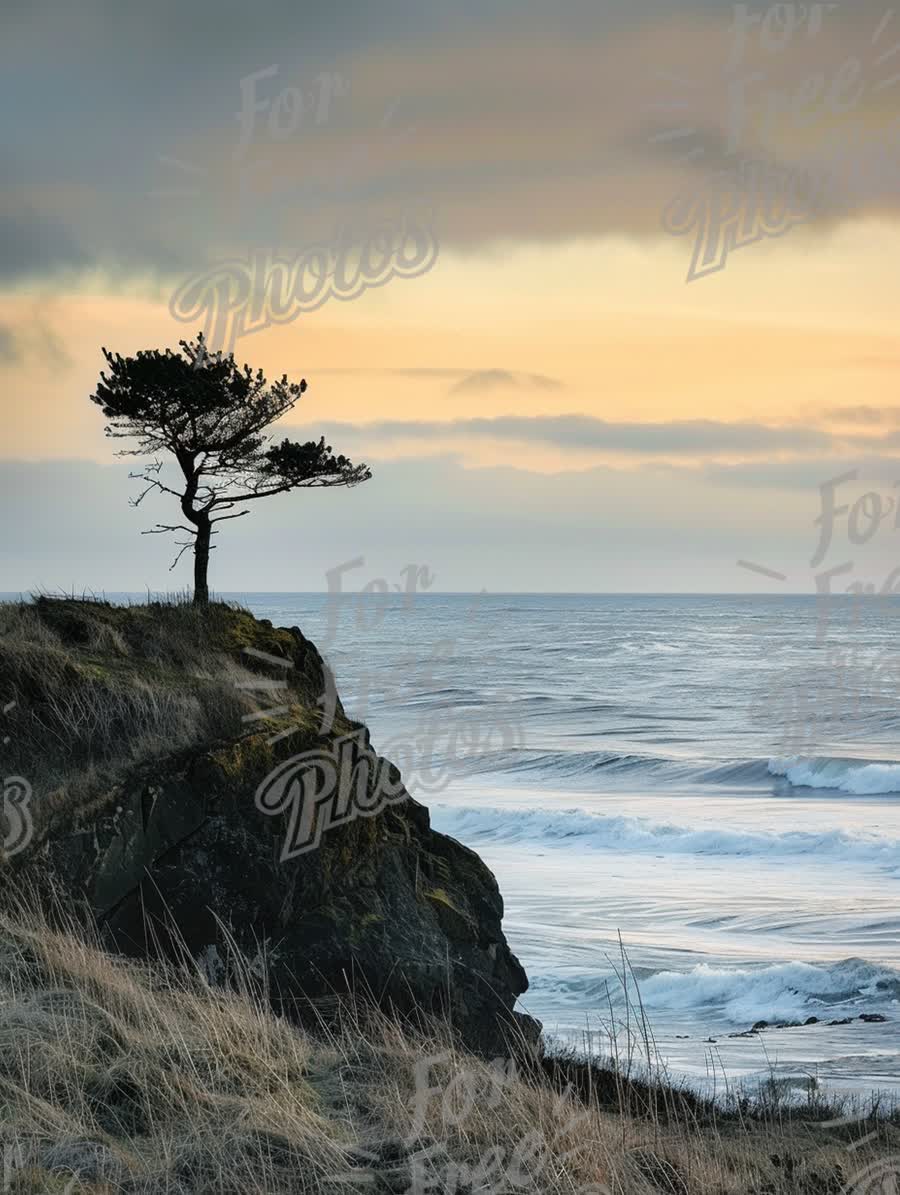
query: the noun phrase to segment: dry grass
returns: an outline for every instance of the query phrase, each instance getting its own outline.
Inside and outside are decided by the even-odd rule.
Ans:
[[[78,934],[54,931],[31,914],[0,919],[0,1141],[6,1162],[6,1189],[15,1195],[62,1191],[234,1195],[316,1192],[511,1192],[718,1195],[836,1194],[855,1171],[900,1149],[890,1126],[882,1124],[863,1148],[850,1152],[847,1144],[872,1128],[829,1129],[807,1124],[804,1116],[736,1116],[670,1098],[668,1116],[638,1116],[562,1089],[535,1063],[482,1060],[460,1049],[446,1025],[425,1036],[359,1007],[348,1011],[342,1027],[311,1035],[272,1015],[261,980],[244,970],[236,990],[212,989],[198,967],[152,968],[108,957]]]
[[[63,1190],[65,1183],[78,1178],[73,1190],[171,1192],[318,1191],[321,1179],[343,1163],[344,1124],[324,1111],[308,1080],[313,1054],[310,1042],[265,1011],[265,1003],[208,988],[199,974],[154,972],[113,960],[79,938],[51,931],[44,923],[1,925],[0,1090],[3,1146],[12,1163],[11,1192]]]
[[[122,607],[94,601],[40,597],[33,603],[0,603],[0,738],[9,740],[4,749],[4,773],[27,778],[44,808],[53,808],[107,789],[135,766],[189,748],[237,738],[253,726],[242,719],[283,702],[308,704],[309,695],[295,691],[279,700],[271,693],[246,687],[262,679],[242,649],[271,635],[275,648],[286,653],[289,647],[276,641],[285,636],[238,607],[218,603],[204,609],[179,600]],[[295,672],[286,672],[293,682],[304,683]]]
[[[46,616],[46,610],[26,605],[0,605],[0,672],[3,702],[16,702],[6,725],[13,758],[25,770],[40,762],[51,773],[56,765],[67,777],[75,770],[111,763],[132,763],[203,739],[241,732],[241,714],[251,707],[235,685],[240,670],[236,664],[189,635],[197,621],[190,607],[171,607],[166,618],[156,617],[145,620],[146,639],[128,642],[115,624],[86,616],[77,623]],[[183,676],[166,676],[177,667]]]

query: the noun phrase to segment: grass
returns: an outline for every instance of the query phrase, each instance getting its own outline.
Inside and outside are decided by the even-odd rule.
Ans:
[[[281,704],[290,708],[283,720],[310,727],[322,720],[316,705],[322,680],[296,667],[276,668],[246,653],[246,648],[288,660],[297,655],[296,638],[236,605],[216,603],[204,608],[176,599],[123,607],[92,599],[39,597],[32,602],[0,603],[0,706],[4,711],[0,736],[4,741],[4,774],[24,776],[36,792],[35,816],[85,801],[110,787],[134,767],[190,747],[233,741],[261,726],[249,719]],[[286,681],[287,691],[265,691],[259,682]]]
[[[349,1003],[339,1026],[307,1032],[273,1015],[262,978],[243,965],[230,965],[231,988],[212,988],[198,965],[139,965],[105,955],[81,930],[59,930],[23,907],[0,919],[0,1139],[11,1195],[63,1192],[231,1195],[299,1193],[532,1191],[588,1195],[674,1195],[837,1195],[855,1172],[900,1152],[900,1131],[888,1122],[822,1127],[801,1108],[722,1109],[676,1091],[654,1093],[600,1067],[562,1058],[485,1060],[461,1049],[448,1025],[435,1022],[426,1033]],[[871,1132],[875,1134],[856,1150],[848,1147]]]

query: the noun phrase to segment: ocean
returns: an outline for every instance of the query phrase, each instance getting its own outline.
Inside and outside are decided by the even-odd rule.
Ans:
[[[279,625],[297,625],[323,649],[348,713],[368,723],[376,749],[399,764],[412,794],[429,806],[434,826],[476,850],[496,874],[505,902],[505,930],[531,981],[519,1006],[541,1020],[549,1037],[577,1047],[641,1058],[649,1025],[653,1055],[671,1076],[717,1092],[772,1079],[802,1092],[812,1080],[832,1091],[900,1093],[900,701],[897,646],[900,604],[897,599],[729,596],[451,595],[378,591],[360,595],[228,594]],[[743,1036],[756,1022],[807,1022]]]

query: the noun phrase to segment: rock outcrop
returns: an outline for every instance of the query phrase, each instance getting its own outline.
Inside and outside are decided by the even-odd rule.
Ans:
[[[347,719],[315,647],[298,628],[276,628],[242,610],[217,605],[205,617],[188,608],[178,617],[167,607],[116,608],[105,603],[43,600],[28,615],[41,622],[44,648],[64,657],[74,700],[122,708],[123,694],[139,689],[144,699],[216,706],[216,684],[223,709],[239,695],[228,732],[207,741],[173,742],[170,750],[92,750],[91,741],[72,743],[76,780],[59,783],[52,797],[35,789],[35,836],[28,849],[7,861],[5,872],[20,889],[23,877],[70,909],[81,904],[97,919],[108,947],[129,955],[188,954],[205,966],[211,979],[222,979],[237,951],[268,977],[272,997],[289,1015],[322,1017],[350,991],[405,1013],[448,1014],[465,1042],[480,1051],[499,1051],[511,1024],[533,1037],[537,1025],[512,1013],[516,997],[528,987],[525,973],[506,943],[501,926],[503,906],[496,880],[475,852],[430,828],[428,810],[406,793],[397,769],[373,752],[366,727]],[[34,737],[66,694],[41,694],[35,686],[19,697]],[[180,629],[180,659],[163,644],[154,621],[190,622],[190,635]],[[275,693],[258,705],[256,679]],[[130,731],[138,739],[144,730],[139,712]],[[21,678],[23,663],[13,659],[10,670]],[[0,664],[10,662],[0,639]],[[268,717],[265,704],[283,709]]]

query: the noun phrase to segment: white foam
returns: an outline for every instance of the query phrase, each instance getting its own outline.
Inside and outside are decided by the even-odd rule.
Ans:
[[[858,761],[843,759],[791,757],[769,760],[768,769],[772,775],[785,777],[793,786],[836,790],[855,795],[877,795],[900,793],[900,764]]]
[[[842,830],[765,832],[713,827],[692,827],[640,817],[594,813],[579,807],[550,811],[521,806],[485,807],[435,804],[431,807],[433,827],[467,843],[574,845],[581,848],[636,853],[771,857],[815,856],[818,862],[826,855],[839,862],[862,863],[900,873],[900,841],[871,835],[854,835]]]
[[[876,999],[875,984],[881,979],[895,996],[899,977],[895,973],[876,968],[860,960],[849,960],[831,967],[794,961],[757,968],[725,968],[702,964],[688,972],[662,971],[643,981],[640,990],[646,1007],[682,1011],[711,1006],[735,1024],[751,1024],[758,1020],[782,1020],[801,1019],[858,1003],[862,1012],[872,1007]]]
[[[745,1029],[757,1021],[804,1020],[814,1015],[823,1020],[895,1006],[900,996],[900,973],[857,959],[850,959],[830,965],[791,961],[756,967],[723,967],[702,963],[686,971],[662,970],[639,980],[640,1000],[650,1013],[709,1013]],[[555,976],[531,975],[531,988],[583,1007],[594,1000],[600,1009],[606,997],[607,984],[596,976],[565,980]],[[621,1001],[616,980],[608,984],[614,1003]]]

